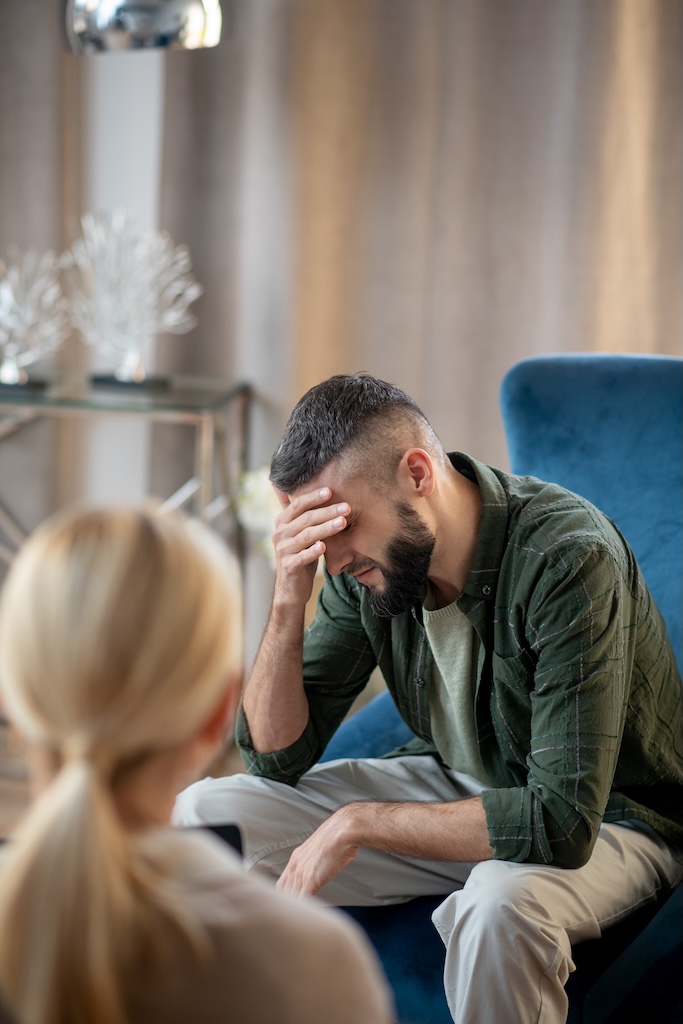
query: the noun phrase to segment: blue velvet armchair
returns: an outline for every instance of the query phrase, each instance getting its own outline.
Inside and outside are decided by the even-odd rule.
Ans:
[[[614,520],[630,543],[666,623],[680,669],[683,663],[683,359],[656,356],[568,354],[527,359],[510,369],[501,386],[501,406],[512,472],[556,482],[588,498]],[[678,980],[683,957],[683,885],[665,901],[605,933],[601,939],[579,945],[573,950],[577,968],[568,982],[571,1024],[604,1024],[622,1019],[625,1011],[662,1024],[683,1020],[683,989]],[[442,898],[424,897],[391,907],[346,909],[365,929],[377,950],[394,991],[401,1024],[452,1024],[441,983],[445,952],[429,917]],[[380,756],[405,742],[413,735],[398,715],[388,694],[382,694],[342,725],[322,758]]]

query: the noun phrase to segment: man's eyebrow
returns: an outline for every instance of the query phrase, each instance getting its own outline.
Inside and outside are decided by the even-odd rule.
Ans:
[[[351,512],[344,517],[346,520],[346,525],[344,529],[348,529],[356,523],[358,518],[358,512]]]

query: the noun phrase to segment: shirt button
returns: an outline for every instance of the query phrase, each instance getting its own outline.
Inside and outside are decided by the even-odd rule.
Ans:
[[[424,686],[424,679],[418,676],[415,680],[415,686],[420,687]]]
[[[482,594],[486,597],[490,596],[492,592],[492,589],[490,585],[487,584],[482,586]]]

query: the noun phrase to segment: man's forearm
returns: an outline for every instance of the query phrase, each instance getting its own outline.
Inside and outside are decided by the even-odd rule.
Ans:
[[[309,709],[303,686],[302,666],[304,611],[293,608],[282,609],[274,605],[249,679],[244,691],[243,706],[254,748],[260,753],[268,753],[286,748],[301,736],[308,721]]]
[[[469,799],[444,803],[401,803],[355,802],[342,807],[324,821],[322,825],[294,851],[278,882],[279,887],[294,894],[310,896],[315,895],[354,859],[359,849],[363,847],[420,859],[476,862],[492,859],[493,851],[489,842],[484,809],[480,796]]]
[[[447,803],[421,802],[359,802],[350,804],[338,811],[341,828],[351,842],[358,846],[368,847],[400,855],[425,859],[464,861],[479,861],[491,859],[493,851],[489,842],[486,818],[481,798],[475,797]]]
[[[303,685],[303,640],[305,607],[311,596],[318,560],[326,552],[326,541],[344,529],[349,508],[346,502],[325,505],[332,496],[330,488],[326,486],[293,496],[276,491],[282,510],[276,519],[273,541],[276,557],[276,579],[270,617],[250,678],[245,689],[242,705],[255,751],[265,754],[284,749],[300,738],[308,722],[309,708]]]

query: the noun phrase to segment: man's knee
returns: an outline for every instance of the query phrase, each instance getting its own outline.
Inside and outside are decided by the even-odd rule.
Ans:
[[[252,789],[250,776],[238,774],[222,778],[206,778],[189,786],[178,795],[175,802],[172,818],[174,825],[189,826],[211,824],[220,824],[237,821],[241,818],[243,806],[250,801]]]
[[[544,899],[543,886],[539,892],[537,873],[525,866],[501,861],[488,861],[475,865],[463,889],[449,896],[433,915],[433,921],[450,954],[451,963],[456,961],[462,951],[466,951],[466,958],[489,957],[494,950],[496,956],[508,961],[518,959],[530,971],[532,963],[543,973],[558,976],[564,985],[572,967],[571,948],[567,934],[553,919],[552,906]]]
[[[553,928],[552,907],[547,905],[543,897],[543,887],[538,885],[538,873],[524,865],[494,860],[478,863],[472,870],[463,888],[448,898],[455,903],[462,925],[467,920],[488,935],[501,931],[515,930],[515,921],[524,922],[526,928],[533,921],[535,927],[546,925]]]

